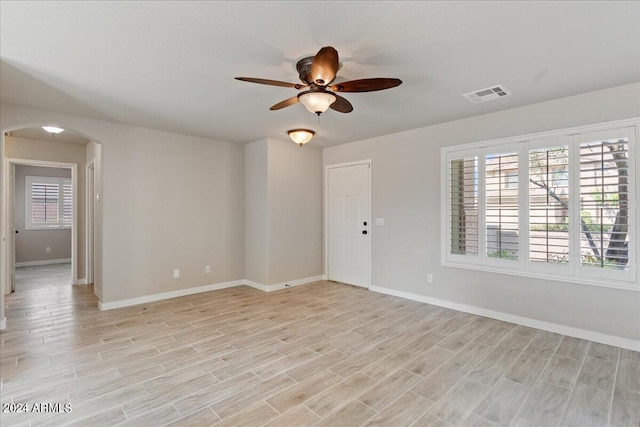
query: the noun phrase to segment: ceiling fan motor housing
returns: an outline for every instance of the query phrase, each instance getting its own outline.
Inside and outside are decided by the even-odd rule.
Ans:
[[[314,56],[309,56],[311,57],[306,57],[298,61],[296,65],[296,68],[299,74],[299,77],[302,82],[309,85],[314,82],[311,76],[311,69]]]

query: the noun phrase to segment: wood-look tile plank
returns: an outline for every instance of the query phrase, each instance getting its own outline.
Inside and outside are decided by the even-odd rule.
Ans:
[[[358,401],[352,401],[337,412],[331,415],[314,425],[314,427],[348,427],[359,426],[375,415],[376,411]]]
[[[264,402],[260,402],[221,422],[215,425],[218,427],[253,427],[262,425],[266,422],[279,416],[280,413]]]
[[[333,385],[341,381],[341,377],[330,371],[323,371],[316,375],[294,385],[267,400],[268,404],[281,413],[287,412],[294,407],[301,404],[311,398]]]
[[[304,405],[320,416],[325,418],[329,415],[345,405],[356,396],[375,385],[376,381],[369,377],[359,373],[357,373],[352,376],[328,388],[323,392],[305,402]]]
[[[584,362],[577,380],[578,382],[610,392],[613,390],[616,371],[616,363],[595,357],[587,356]]]
[[[514,363],[504,375],[505,378],[515,382],[531,386],[535,383],[539,376],[545,368],[549,361],[548,359],[541,358],[527,353],[523,353],[518,357]]]
[[[184,396],[173,402],[173,404],[179,412],[183,415],[189,414],[227,398],[259,384],[264,381],[251,372],[246,373],[223,382],[220,382],[195,392],[191,390]]]
[[[573,337],[565,336],[556,351],[557,355],[568,357],[579,360],[582,360],[586,354],[589,345],[589,341]]]
[[[481,402],[489,391],[489,387],[480,383],[466,379],[463,379],[429,410],[430,413],[451,423],[457,425]]]
[[[300,405],[277,417],[263,426],[266,427],[309,427],[316,424],[321,418],[303,405]]]
[[[570,395],[570,390],[540,380],[534,387],[517,416],[537,425],[546,426],[550,426],[558,424],[562,416]]]
[[[535,355],[539,357],[550,358],[555,352],[562,340],[563,336],[554,333],[546,332],[540,332],[524,350],[527,353]]]
[[[284,375],[279,375],[268,380],[218,402],[210,406],[220,418],[224,420],[240,412],[256,403],[264,400],[294,385],[295,381]]]
[[[447,362],[420,381],[417,385],[412,388],[413,391],[433,401],[437,401],[451,389],[457,383],[466,375],[467,370],[450,362]]]
[[[508,425],[516,415],[525,398],[526,398],[531,389],[531,385],[514,382],[505,378],[501,378],[477,407],[474,409],[474,413],[486,419],[501,425]]]
[[[390,405],[376,414],[374,417],[364,424],[365,427],[377,427],[392,426],[397,427],[410,426],[428,410],[433,404],[433,402],[413,392],[407,392],[402,395]]]
[[[611,425],[617,427],[637,427],[640,423],[640,393],[632,390],[621,387],[615,387],[613,397],[610,419]]]
[[[611,346],[604,344],[592,342],[589,348],[588,355],[594,357],[606,360],[613,362],[617,362],[620,351],[620,349],[616,347]]]
[[[640,362],[633,361],[628,359],[620,358],[618,368],[616,382],[616,386],[625,388],[640,392]]]
[[[580,360],[558,355],[554,355],[540,377],[541,380],[570,389],[573,387],[579,373],[582,363]]]
[[[564,417],[560,425],[571,427],[597,427],[606,425],[608,421],[608,417],[611,400],[611,393],[584,384],[578,383],[573,391]]]
[[[192,427],[211,426],[219,423],[220,419],[210,408],[206,407],[206,408],[200,410],[189,415],[183,417],[167,425],[167,427]]]
[[[399,370],[388,377],[382,380],[365,392],[359,395],[358,399],[363,403],[377,411],[382,409],[395,400],[398,395],[409,389],[421,380],[422,377],[406,370]]]
[[[417,374],[423,377],[431,373],[449,359],[456,353],[453,351],[439,346],[435,346],[416,357],[409,363],[404,366],[404,369]]]

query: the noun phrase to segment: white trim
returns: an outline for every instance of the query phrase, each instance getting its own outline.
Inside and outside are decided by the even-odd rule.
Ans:
[[[72,192],[73,215],[72,226],[71,253],[72,275],[72,283],[76,283],[77,279],[77,264],[78,214],[77,210],[78,164],[73,163],[39,160],[27,159],[4,157],[3,168],[9,170],[11,164],[20,164],[34,166],[61,168],[67,168],[71,169]],[[9,234],[13,240],[12,224],[8,223],[8,211],[14,207],[3,204],[2,220],[0,224],[0,228],[4,231],[4,240]],[[5,249],[0,265],[8,264],[11,260],[10,247]],[[5,286],[10,286],[12,268],[6,268],[4,276]],[[8,182],[3,189],[3,196],[13,193],[14,189],[7,188]],[[7,174],[5,169],[4,173]]]
[[[314,276],[305,278],[282,282],[277,284],[267,285],[245,279],[244,284],[264,292],[271,292],[293,287],[317,282],[322,280],[326,280],[324,275]]]
[[[2,317],[4,318],[0,319],[0,330],[2,330],[6,329],[7,322],[7,318],[6,317]]]
[[[430,297],[422,295],[376,286],[373,286],[369,289],[374,292],[385,294],[434,305],[473,314],[500,320],[534,328],[592,341],[637,351],[640,351],[640,341],[630,339],[602,333],[539,320],[507,313]]]
[[[244,285],[246,281],[242,280],[231,281],[201,286],[154,294],[104,303],[98,301],[98,306],[99,310],[103,311],[131,306],[169,299],[184,296],[206,292]]]
[[[458,263],[446,261],[440,265],[446,267],[458,268],[472,270],[526,277],[564,282],[582,285],[586,285],[636,291],[640,291],[638,284],[630,282],[627,284],[621,281],[611,281],[603,279],[592,279],[557,275],[536,271],[507,270],[504,268],[498,268],[494,266],[482,265],[466,263]]]
[[[262,291],[264,292],[268,292],[268,286],[261,283],[245,279],[243,282],[243,284]]]
[[[323,199],[324,203],[324,219],[323,224],[324,228],[323,232],[324,238],[324,269],[323,280],[329,280],[328,237],[328,223],[329,219],[328,210],[328,173],[329,169],[353,166],[365,164],[369,165],[368,182],[369,191],[368,204],[368,223],[372,225],[368,229],[369,236],[368,243],[368,248],[369,268],[367,274],[367,283],[355,286],[364,287],[368,289],[371,285],[372,259],[372,240],[374,231],[372,213],[372,159],[363,159],[363,160],[327,165],[324,168],[324,185],[323,189],[324,195]]]
[[[489,140],[467,143],[451,146],[446,146],[441,148],[441,152],[446,152],[479,148],[487,148],[493,145],[500,145],[504,144],[522,142],[530,140],[560,136],[567,136],[579,133],[588,133],[594,131],[612,130],[623,127],[638,126],[640,121],[640,117],[634,117],[634,118],[605,122],[581,126],[553,130],[541,132]]]
[[[45,265],[54,264],[71,263],[72,259],[70,258],[66,258],[68,259],[57,259],[43,260],[35,261],[17,262],[15,263],[16,267],[38,266]]]
[[[87,285],[89,284],[86,278],[81,278],[83,279],[78,279],[76,285]]]
[[[94,243],[93,238],[95,231],[94,229],[95,225],[94,221],[95,215],[94,211],[95,193],[95,159],[93,159],[87,163],[85,170],[85,276],[86,280],[93,282],[94,262],[94,256],[93,249]],[[91,180],[91,186],[88,184]]]
[[[228,288],[246,285],[265,292],[271,292],[291,287],[314,283],[324,279],[319,275],[306,278],[294,280],[272,285],[266,285],[245,279],[238,280],[177,290],[144,296],[104,303],[98,301],[98,308],[102,311],[120,308],[163,300],[184,296],[218,290]]]
[[[293,280],[267,286],[267,292],[270,292],[288,288],[303,285],[314,283],[323,280],[323,275],[317,275],[319,276],[314,276],[301,279]]]

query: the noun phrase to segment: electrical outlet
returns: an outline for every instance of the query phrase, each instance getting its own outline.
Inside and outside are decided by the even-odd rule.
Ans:
[[[46,247],[45,250],[46,253],[50,253],[51,252],[51,248],[50,247]]]
[[[206,267],[205,265],[205,273],[209,274],[210,272],[211,274],[211,267],[207,265]]]
[[[176,279],[180,277],[180,269],[173,269],[173,278]]]
[[[429,283],[433,283],[433,276],[432,274],[428,274],[427,277],[427,282]]]

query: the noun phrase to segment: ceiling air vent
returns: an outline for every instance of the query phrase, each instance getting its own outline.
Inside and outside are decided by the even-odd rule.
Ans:
[[[487,88],[465,94],[463,96],[473,103],[477,104],[496,99],[503,97],[509,96],[513,93],[503,85],[496,85]]]

